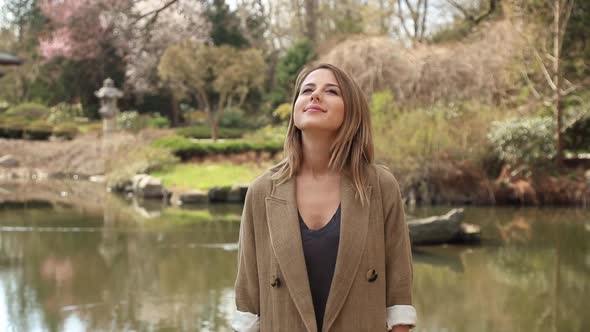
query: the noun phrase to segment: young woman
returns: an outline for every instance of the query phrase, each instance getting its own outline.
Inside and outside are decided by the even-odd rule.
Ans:
[[[408,331],[416,323],[416,312],[412,304],[412,260],[408,229],[404,217],[404,210],[398,183],[386,168],[374,165],[369,107],[366,98],[356,83],[344,72],[333,65],[321,64],[301,72],[297,80],[288,131],[284,147],[285,159],[255,180],[247,192],[240,228],[237,277],[235,285],[237,311],[232,322],[234,331],[306,331],[310,332],[331,331]]]

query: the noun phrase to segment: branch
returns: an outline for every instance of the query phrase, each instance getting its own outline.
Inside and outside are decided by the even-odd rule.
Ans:
[[[542,99],[543,98],[539,92],[538,92],[534,86],[534,84],[530,79],[526,70],[521,69],[521,72],[530,88],[534,96],[538,99]]]
[[[146,17],[151,16],[149,15],[154,15],[149,21],[147,25],[151,24],[160,13],[165,10],[169,7],[177,2],[179,0],[170,0],[170,1],[166,3],[161,7],[157,9],[148,12],[137,17],[132,23],[134,25],[139,21]]]
[[[403,29],[407,35],[408,36],[413,39],[414,39],[412,35],[409,31],[405,23],[405,20],[401,11],[402,6],[401,5],[401,0],[398,0],[398,13],[397,15],[399,19]]]
[[[447,0],[448,3],[458,10],[464,15],[467,20],[476,25],[492,14],[496,9],[498,0],[489,0],[489,6],[487,11],[477,17],[470,13],[469,11],[453,0]]]
[[[557,87],[553,81],[542,59],[537,50],[533,47],[534,54],[537,59],[545,78],[546,78],[547,82],[553,91],[557,90]]]

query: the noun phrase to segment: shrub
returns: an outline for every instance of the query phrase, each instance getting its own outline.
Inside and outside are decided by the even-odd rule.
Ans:
[[[53,130],[52,126],[44,122],[35,122],[25,127],[24,134],[26,138],[34,140],[47,140],[51,135]]]
[[[518,164],[533,165],[545,162],[553,158],[556,153],[553,137],[554,131],[553,119],[546,117],[540,118],[525,118],[521,119],[517,118],[501,121],[494,122],[488,136],[490,141],[500,156],[502,160],[514,164]]]
[[[219,127],[234,128],[247,128],[251,126],[251,124],[245,115],[244,111],[236,107],[231,107],[224,110],[219,123]]]
[[[273,112],[273,116],[274,116],[281,120],[281,122],[286,122],[290,119],[291,113],[291,104],[287,103],[283,103],[278,106]]]
[[[84,115],[83,108],[81,103],[71,104],[62,102],[50,108],[48,117],[47,118],[47,122],[51,124],[58,124],[66,122],[70,122],[83,117]]]
[[[7,110],[5,114],[12,117],[19,117],[28,120],[34,120],[45,119],[49,114],[49,109],[45,106],[41,104],[35,103],[23,103],[18,105]]]
[[[149,117],[147,121],[147,123],[149,127],[158,128],[166,128],[170,127],[170,122],[168,118],[161,116],[158,112],[154,115]]]
[[[121,129],[133,131],[138,131],[145,126],[141,126],[139,114],[135,109],[130,111],[125,111],[118,114],[116,119],[117,123],[117,127]]]
[[[457,160],[469,160],[477,163],[486,168],[485,161],[495,159],[488,154],[491,150],[487,135],[491,122],[505,117],[503,110],[476,103],[448,104],[436,104],[427,108],[419,108],[411,110],[401,110],[389,105],[387,94],[375,94],[371,103],[372,108],[371,113],[376,115],[372,122],[373,126],[375,150],[377,159],[393,167],[397,172],[409,174],[422,170],[440,158],[451,158]]]
[[[53,131],[53,135],[57,137],[63,138],[69,140],[70,140],[76,137],[79,132],[79,131],[78,127],[74,124],[68,123],[64,123],[54,127]]]
[[[275,142],[278,144],[283,144],[286,136],[287,131],[287,127],[285,123],[285,125],[272,126],[270,125],[266,126],[255,131],[244,135],[244,139],[254,142]]]
[[[190,138],[205,139],[211,138],[211,128],[206,125],[199,125],[195,126],[187,127],[177,129],[176,132],[178,135]],[[239,128],[230,128],[218,127],[218,138],[229,139],[233,139],[240,138],[245,134],[245,129]]]
[[[241,140],[235,140],[219,142],[202,142],[192,141],[184,137],[176,136],[171,136],[155,140],[153,143],[154,146],[171,150],[177,156],[184,160],[194,157],[198,157],[213,154],[220,154],[235,153],[251,151],[255,151],[259,152],[264,151],[274,153],[282,150],[282,142],[252,142]]]
[[[0,137],[15,139],[23,138],[24,129],[26,125],[26,121],[22,119],[18,118],[8,118],[4,117],[0,123]]]

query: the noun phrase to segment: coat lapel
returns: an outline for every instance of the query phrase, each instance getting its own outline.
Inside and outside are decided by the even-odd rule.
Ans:
[[[317,332],[315,316],[304,256],[297,212],[295,189],[295,178],[291,179],[275,187],[270,197],[266,197],[266,208],[271,244],[282,272],[285,283],[299,313],[306,327],[309,332]],[[341,225],[339,245],[335,269],[324,316],[323,329],[327,331],[334,322],[344,303],[354,280],[361,260],[367,235],[369,214],[370,208],[369,204],[362,206],[357,198],[350,178],[343,174],[340,185],[341,213]],[[367,188],[370,203],[371,193],[370,184]]]
[[[297,211],[295,191],[295,179],[291,178],[286,182],[275,187],[274,194],[270,197],[266,197],[266,207],[271,244],[284,278],[287,287],[293,301],[306,327],[309,332],[316,332],[317,330],[313,305],[303,251]]]
[[[328,331],[334,322],[344,303],[357,273],[365,246],[367,234],[370,208],[368,203],[362,206],[359,199],[355,196],[355,192],[351,180],[347,177],[343,176],[341,186],[341,224],[339,245],[335,270],[325,310],[323,325],[323,330]],[[367,190],[369,204],[371,199],[372,186],[368,185]]]

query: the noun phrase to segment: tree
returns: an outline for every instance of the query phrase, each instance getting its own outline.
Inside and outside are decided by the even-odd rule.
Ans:
[[[174,95],[165,84],[161,84],[158,74],[158,65],[163,54],[167,48],[184,40],[189,39],[202,42],[208,40],[209,36],[210,26],[206,16],[206,8],[199,2],[188,0],[172,0],[164,2],[156,0],[140,0],[130,2],[128,8],[121,12],[109,11],[109,19],[114,23],[118,36],[117,43],[118,47],[125,56],[126,62],[126,87],[140,97],[149,94],[159,94],[170,97],[169,116],[173,126],[177,125],[181,120],[178,104]]]
[[[538,10],[537,13],[541,20],[543,20],[544,15],[538,13],[545,9],[549,9],[551,14],[545,16],[552,19],[548,29],[540,24],[544,35],[540,43],[531,40],[523,33],[524,38],[529,42],[537,64],[543,75],[551,93],[551,97],[547,98],[543,96],[534,88],[534,84],[529,80],[535,94],[544,100],[547,105],[552,105],[555,122],[555,162],[558,167],[562,166],[564,157],[563,148],[564,144],[563,134],[565,130],[563,122],[563,115],[564,111],[563,98],[575,90],[577,86],[569,81],[564,76],[562,65],[563,59],[562,51],[567,29],[568,22],[575,4],[575,0],[547,0],[551,2],[532,1],[531,6]],[[551,51],[548,51],[546,47],[547,41],[551,46]]]
[[[228,45],[239,48],[248,47],[248,41],[244,36],[240,30],[240,21],[235,12],[230,11],[229,7],[225,2],[225,0],[213,0],[212,3],[207,6],[207,16],[211,25],[210,37],[213,44],[218,46],[221,45]]]
[[[260,89],[264,82],[264,76],[260,74],[264,72],[265,66],[264,59],[260,51],[255,49],[237,49],[230,46],[211,46],[191,40],[186,40],[170,47],[164,52],[158,67],[158,72],[161,79],[170,85],[176,97],[190,100],[194,98],[198,101],[199,105],[206,113],[211,128],[212,140],[216,140],[219,123],[224,109],[231,105],[241,106],[250,92],[255,89]]]
[[[426,30],[429,4],[428,5],[428,0],[402,0],[398,0],[397,16],[400,25],[407,38],[414,42],[422,42],[424,39]]]

